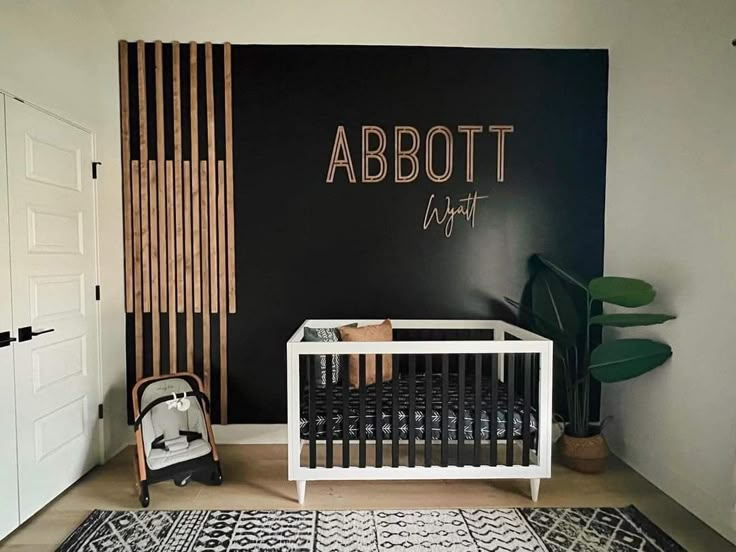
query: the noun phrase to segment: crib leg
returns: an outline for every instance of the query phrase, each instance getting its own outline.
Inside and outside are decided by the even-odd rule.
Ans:
[[[306,491],[306,483],[305,479],[296,481],[297,489],[297,494],[298,502],[300,505],[304,504]]]
[[[537,502],[539,493],[540,483],[541,480],[538,478],[534,479],[530,479],[531,497],[531,498],[533,502]]]

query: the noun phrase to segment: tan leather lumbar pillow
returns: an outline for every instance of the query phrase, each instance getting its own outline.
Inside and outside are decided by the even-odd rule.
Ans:
[[[390,320],[386,320],[381,324],[358,327],[343,327],[339,328],[342,342],[379,342],[384,341],[389,342],[393,340],[392,326]],[[376,383],[376,355],[365,355],[365,385],[370,385]],[[349,360],[349,381],[352,388],[359,388],[359,354],[351,354]],[[382,382],[392,380],[392,355],[385,353],[382,357]]]

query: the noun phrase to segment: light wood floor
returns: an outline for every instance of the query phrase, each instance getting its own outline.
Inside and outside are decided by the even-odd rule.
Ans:
[[[608,472],[598,476],[582,475],[555,464],[552,479],[542,481],[538,506],[622,506],[633,504],[690,551],[736,551],[733,546],[619,460],[612,458]],[[194,483],[178,489],[171,481],[151,486],[151,509],[297,509],[294,483],[287,481],[286,447],[278,445],[219,446],[225,480],[222,487],[207,487]],[[385,509],[483,507],[531,507],[528,481],[456,481],[374,482],[312,482],[307,485],[306,509]],[[130,509],[139,507],[133,483],[132,448],[124,451],[104,466],[96,468],[0,544],[2,551],[31,551],[53,550],[94,509]]]

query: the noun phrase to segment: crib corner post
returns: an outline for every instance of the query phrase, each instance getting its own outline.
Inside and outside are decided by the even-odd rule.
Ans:
[[[539,491],[541,479],[535,478],[530,480],[531,500],[536,503],[538,500]]]
[[[299,504],[302,505],[304,504],[306,492],[306,480],[296,480],[297,490],[297,499]]]

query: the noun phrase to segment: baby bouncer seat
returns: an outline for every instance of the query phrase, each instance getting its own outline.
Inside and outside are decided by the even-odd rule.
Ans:
[[[183,486],[193,480],[209,485],[220,485],[223,480],[209,416],[209,400],[203,391],[202,380],[189,372],[149,377],[141,380],[134,386],[132,393],[136,447],[135,461],[140,503],[144,508],[150,504],[149,484],[172,479],[177,486]]]

